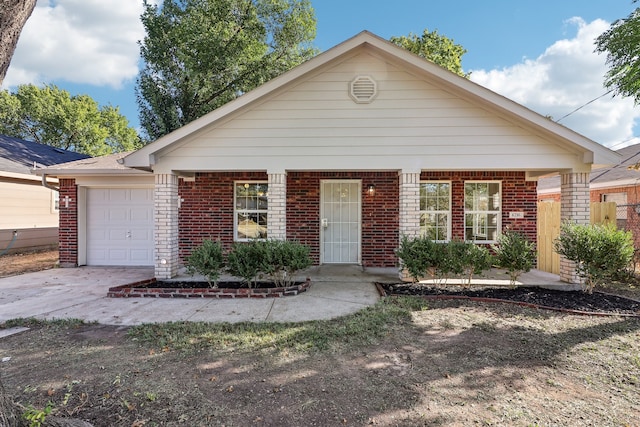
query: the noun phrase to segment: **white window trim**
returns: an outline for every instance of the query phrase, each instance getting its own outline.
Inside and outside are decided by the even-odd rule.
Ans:
[[[463,182],[463,232],[466,241],[466,233],[467,225],[466,220],[468,214],[497,214],[497,236],[501,235],[502,225],[502,205],[503,207],[502,198],[502,180],[469,180]],[[466,190],[465,188],[466,184],[477,184],[475,183],[494,184],[498,184],[499,206],[499,210],[466,210]],[[496,243],[498,240],[474,240],[471,242],[478,244],[487,244]]]
[[[60,196],[59,191],[53,190],[51,190],[51,211],[49,211],[53,214],[58,214],[60,209]]]
[[[452,190],[453,188],[452,181],[448,180],[427,180],[423,181],[420,181],[420,187],[423,184],[449,184],[449,209],[445,211],[446,210],[420,210],[420,219],[423,214],[438,214],[447,213],[447,235],[445,240],[436,240],[436,242],[443,243],[447,242],[451,240],[452,232]],[[419,193],[419,197],[421,200],[421,190]],[[421,223],[419,227],[422,227]]]
[[[248,242],[254,240],[267,240],[265,239],[238,238],[238,223],[237,218],[239,212],[256,213],[263,213],[268,214],[268,205],[266,209],[257,209],[253,210],[245,209],[237,209],[236,190],[236,186],[239,184],[250,184],[248,185],[257,184],[262,184],[267,185],[267,195],[268,193],[268,181],[260,180],[240,180],[234,181],[233,188],[233,240],[236,242]],[[268,240],[268,233],[267,238]]]

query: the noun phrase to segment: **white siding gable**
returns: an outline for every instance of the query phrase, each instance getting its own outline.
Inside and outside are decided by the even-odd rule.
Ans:
[[[364,49],[358,54],[326,68],[302,81],[288,86],[259,103],[251,104],[221,123],[190,136],[162,153],[154,169],[186,171],[203,170],[371,170],[394,169],[453,170],[516,169],[537,170],[565,168],[569,165],[579,167],[583,160],[580,152],[547,140],[529,130],[493,113],[485,106],[476,104],[438,86],[421,75],[415,75]],[[370,103],[356,103],[349,95],[349,83],[360,74],[372,77],[377,83],[377,97]]]

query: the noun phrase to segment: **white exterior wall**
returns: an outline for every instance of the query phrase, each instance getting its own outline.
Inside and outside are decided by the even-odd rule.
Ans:
[[[577,152],[566,149],[496,115],[485,108],[465,100],[368,53],[361,53],[298,84],[286,87],[286,91],[272,95],[269,99],[236,114],[210,131],[198,132],[163,152],[154,168],[158,173],[173,170],[218,170],[313,169],[350,170],[429,169],[434,170],[503,169],[550,170],[567,167],[584,168],[583,158]],[[349,97],[349,83],[358,75],[370,75],[377,83],[378,96],[369,104],[357,104]]]

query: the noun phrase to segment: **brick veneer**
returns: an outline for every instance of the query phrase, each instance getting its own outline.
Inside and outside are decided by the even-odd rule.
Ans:
[[[391,172],[287,172],[287,239],[296,240],[310,246],[314,263],[320,263],[320,181],[328,179],[362,179],[362,213],[361,260],[363,267],[396,267],[397,259],[394,252],[398,243],[399,205],[399,184],[397,171]],[[374,184],[376,188],[375,195],[369,195],[367,189],[370,184]]]
[[[76,267],[78,264],[78,225],[77,202],[77,187],[74,179],[60,179],[59,184],[60,188],[59,195],[60,202],[59,217],[59,262],[61,267]],[[68,197],[68,207],[66,207],[65,197]]]
[[[537,236],[537,182],[525,180],[525,172],[501,171],[493,172],[448,172],[421,172],[421,180],[447,180],[452,182],[452,238],[457,239],[464,239],[464,182],[472,180],[476,181],[483,180],[499,180],[502,184],[502,229],[508,227],[522,233],[531,241],[536,242]],[[508,214],[513,211],[524,212],[524,219],[510,219]]]
[[[182,263],[191,253],[192,248],[200,245],[204,239],[219,240],[225,249],[229,249],[233,242],[234,218],[234,181],[268,181],[268,175],[263,172],[230,172],[228,173],[197,173],[194,181],[179,180],[179,196],[181,200],[181,206],[179,210],[179,256]]]

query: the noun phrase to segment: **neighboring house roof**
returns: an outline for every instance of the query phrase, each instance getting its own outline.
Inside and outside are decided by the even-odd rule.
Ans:
[[[0,172],[5,172],[30,175],[32,170],[49,166],[56,164],[88,158],[88,155],[61,149],[52,146],[3,135],[0,135]]]
[[[60,177],[82,175],[109,175],[113,174],[142,175],[149,175],[149,172],[132,169],[124,165],[122,159],[133,152],[121,152],[103,156],[87,158],[59,164],[54,165],[51,167],[41,169],[36,171],[37,174],[42,174],[53,175]]]
[[[339,169],[368,168],[372,170],[397,167],[410,170],[433,169],[482,169],[527,170],[530,179],[565,169],[588,171],[592,166],[617,164],[620,156],[605,147],[521,105],[368,32],[365,31],[217,109],[132,153],[123,160],[127,166],[164,173],[174,171],[250,169],[265,167],[274,170],[322,168]],[[387,86],[387,93],[403,94],[403,99],[383,99],[380,95],[372,102],[367,114],[381,108],[392,112],[379,123],[394,123],[381,130],[369,128],[365,116],[336,117],[336,104],[347,102],[345,79],[368,74],[377,75]],[[473,117],[449,117],[436,115],[437,108],[473,112]],[[297,114],[286,123],[279,115],[276,122],[263,112],[269,109],[275,115],[286,107]],[[315,101],[313,110],[296,109],[287,104],[310,101],[301,98],[306,93]],[[401,117],[409,107],[420,102],[423,116]],[[429,100],[430,91],[440,96],[430,108],[422,106]],[[335,82],[332,91],[344,86],[344,93],[326,91],[327,81]],[[339,153],[339,149],[348,145],[352,151]],[[228,142],[241,140],[243,145],[233,145]],[[456,134],[437,133],[455,129]],[[235,121],[244,128],[228,125]],[[401,72],[403,80],[393,79]],[[326,79],[315,79],[324,72]],[[398,129],[405,129],[404,133],[392,133]],[[288,92],[299,98],[287,98]],[[291,155],[304,152],[306,157]],[[314,127],[304,127],[314,120]],[[252,121],[255,127],[245,125]],[[489,133],[498,130],[501,134]]]
[[[640,171],[632,167],[640,162],[640,144],[635,144],[615,151],[621,156],[621,161],[613,166],[595,170],[590,173],[590,186],[592,189],[633,185],[640,185]],[[538,184],[538,194],[551,194],[560,192],[560,176],[556,176],[558,175],[539,179]]]

